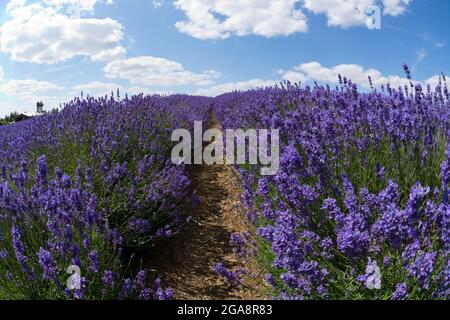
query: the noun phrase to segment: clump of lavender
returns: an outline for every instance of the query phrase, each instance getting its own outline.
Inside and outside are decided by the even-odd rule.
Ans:
[[[57,267],[56,263],[53,258],[51,253],[41,247],[39,252],[38,255],[39,259],[39,263],[43,271],[43,275],[42,276],[44,280],[53,280],[57,273]]]
[[[246,271],[242,269],[238,269],[237,271],[232,271],[226,267],[225,266],[221,261],[214,266],[214,271],[224,278],[230,285],[239,287],[242,286],[243,282],[243,276],[246,272]]]
[[[94,98],[78,98],[65,104],[61,110],[15,124],[0,127],[0,161],[1,165],[0,190],[0,285],[0,299],[104,299],[171,298],[171,289],[162,289],[161,283],[138,285],[133,281],[122,280],[127,262],[122,254],[124,245],[131,250],[139,246],[153,245],[160,236],[169,237],[177,232],[182,208],[191,198],[190,182],[184,166],[176,166],[170,162],[171,145],[166,133],[181,126],[193,131],[193,121],[206,121],[212,99],[177,95],[167,97],[138,95],[118,101],[114,97]],[[67,269],[82,271],[80,275],[74,273],[70,288],[66,288]]]
[[[267,268],[276,298],[291,299],[312,299],[373,298],[386,297],[416,299],[442,299],[448,297],[449,261],[448,250],[450,241],[448,205],[449,193],[449,129],[448,122],[450,101],[442,85],[424,90],[420,84],[413,84],[409,66],[403,65],[410,85],[397,88],[389,84],[383,85],[381,92],[375,88],[376,84],[369,79],[372,92],[359,93],[355,83],[339,74],[339,86],[333,89],[328,86],[303,87],[286,83],[270,88],[225,94],[215,99],[215,111],[224,128],[247,129],[257,127],[280,129],[280,169],[274,177],[263,177],[258,174],[258,166],[244,166],[240,168],[245,200],[262,243],[259,253]]]
[[[407,298],[408,287],[406,283],[398,283],[396,286],[394,293],[392,295],[392,300],[403,300]]]
[[[247,232],[242,234],[238,233],[232,233],[230,237],[230,245],[231,243],[233,253],[238,257],[243,259],[247,258],[255,253],[255,245],[256,245],[249,232]]]

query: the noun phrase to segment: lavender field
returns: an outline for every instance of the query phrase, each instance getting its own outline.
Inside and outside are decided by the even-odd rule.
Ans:
[[[78,98],[64,105],[63,109],[22,122],[0,127],[1,166],[0,199],[0,299],[172,299],[179,288],[171,288],[173,284],[148,271],[156,261],[144,262],[147,251],[163,250],[193,224],[191,214],[206,204],[197,195],[198,182],[193,184],[189,166],[170,162],[171,133],[174,128],[193,128],[194,120],[209,124],[212,118],[225,128],[279,128],[281,137],[280,168],[275,176],[261,176],[258,165],[236,165],[233,170],[244,193],[237,198],[244,213],[245,227],[227,238],[237,259],[252,261],[263,276],[256,279],[251,270],[231,267],[221,261],[209,266],[227,289],[253,292],[249,298],[282,299],[448,299],[450,294],[450,210],[449,206],[450,164],[449,124],[450,100],[446,79],[442,75],[439,86],[424,88],[420,84],[396,88],[387,85],[369,92],[361,91],[348,78],[340,78],[339,86],[303,86],[286,82],[276,86],[241,92],[232,92],[213,98],[178,95],[163,96],[142,94],[123,98],[119,94],[103,98]],[[66,286],[69,266],[79,268],[80,288]],[[207,245],[193,249],[209,252]]]
[[[369,314],[380,319],[393,313],[384,308],[405,307],[433,303],[427,314],[450,300],[450,1],[430,0],[0,0],[0,304],[12,306],[12,314],[35,309],[20,306],[31,302],[46,307],[44,315],[92,315],[80,305],[95,306],[127,319],[135,312],[146,316],[183,319],[236,319],[302,316],[331,312],[335,318],[342,307],[344,316]],[[55,305],[64,305],[63,313],[56,313]]]

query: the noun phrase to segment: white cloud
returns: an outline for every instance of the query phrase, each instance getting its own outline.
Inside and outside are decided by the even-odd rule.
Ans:
[[[309,80],[333,84],[337,84],[339,73],[342,77],[346,77],[355,83],[367,89],[371,87],[368,78],[370,75],[374,86],[380,86],[389,83],[394,87],[409,85],[409,79],[396,76],[385,76],[379,71],[375,69],[364,69],[362,66],[354,64],[343,64],[328,68],[323,66],[318,62],[309,62],[297,66],[292,70],[283,72],[283,80],[288,80],[292,82],[297,82],[299,78],[304,82]]]
[[[384,10],[384,14],[393,16],[397,16],[402,14],[406,11],[407,7],[412,1],[413,0],[383,0]]]
[[[373,8],[378,7],[381,14],[381,8],[383,8],[383,15],[397,16],[403,14],[406,10],[407,7],[413,0],[335,0],[304,0],[304,7],[316,14],[325,14],[327,17],[327,22],[329,26],[337,26],[346,28],[356,26],[362,26],[367,25],[368,18],[372,17],[374,13]]]
[[[292,82],[297,82],[301,81],[303,83],[310,81],[316,81],[320,83],[337,84],[339,83],[339,74],[357,84],[361,87],[366,89],[370,89],[370,84],[368,78],[370,75],[374,87],[380,87],[389,83],[392,88],[410,86],[410,82],[407,78],[396,75],[383,75],[378,69],[366,69],[362,66],[355,64],[343,64],[332,67],[326,67],[318,62],[313,61],[308,63],[301,64],[288,71],[282,70],[281,75],[283,80],[288,80]],[[425,80],[412,80],[413,84],[419,84],[423,85],[430,84],[433,90],[439,82],[439,75],[435,75]]]
[[[7,5],[6,8],[6,10],[8,13],[17,8],[23,7],[26,3],[26,0],[10,0]]]
[[[125,90],[122,86],[114,83],[107,83],[98,81],[94,81],[88,83],[75,86],[71,89],[73,90],[75,95],[79,95],[82,91],[84,95],[97,96],[102,96],[109,95],[112,93],[116,94],[117,88],[121,91]]]
[[[306,76],[306,75],[300,72],[298,72],[295,70],[290,70],[286,71],[281,71],[282,77],[283,75],[283,80],[288,80],[295,83],[303,83],[309,80]]]
[[[161,7],[162,5],[163,7],[164,1],[162,0],[154,0],[153,3],[154,8],[156,9]]]
[[[389,83],[395,89],[399,87],[410,86],[410,81],[405,77],[401,77],[397,75],[383,75],[378,69],[368,69],[356,64],[343,64],[332,67],[324,67],[321,63],[313,61],[308,63],[301,64],[295,67],[291,70],[281,70],[278,72],[281,76],[281,80],[265,80],[255,79],[247,81],[232,83],[226,83],[206,88],[201,88],[197,90],[195,94],[207,96],[215,96],[236,90],[241,90],[243,91],[256,88],[273,86],[282,81],[287,80],[293,83],[303,82],[301,83],[316,81],[321,84],[328,84],[335,85],[339,83],[339,74],[355,83],[360,87],[367,89],[371,88],[368,78],[370,75],[374,87],[380,87]],[[412,80],[413,84],[430,84],[433,89],[439,84],[439,76],[437,75],[423,81]]]
[[[442,79],[442,77],[438,75],[436,75],[427,79],[425,82],[427,85],[429,84],[433,90],[435,88],[439,85],[440,80],[442,85],[443,84]]]
[[[20,99],[20,98],[33,95],[37,93],[43,93],[45,92],[63,90],[63,87],[53,83],[45,81],[40,81],[32,79],[27,79],[25,80],[9,80],[1,84],[0,85],[0,92],[10,96],[14,96]]]
[[[420,62],[425,59],[428,55],[428,51],[426,49],[422,48],[417,52],[417,62]]]
[[[253,34],[268,37],[287,35],[297,32],[303,32],[307,31],[307,26],[306,17],[301,10],[296,7],[298,0],[247,0],[243,1],[231,0],[176,0],[175,7],[186,12],[187,20],[177,22],[176,26],[180,31],[200,39],[222,39],[227,38],[232,35],[244,36]]]
[[[243,91],[257,88],[273,86],[278,82],[271,80],[252,79],[252,80],[240,82],[232,83],[226,83],[211,87],[198,89],[196,92],[197,95],[208,96],[217,96],[221,94],[238,90],[239,91]]]
[[[169,90],[164,91],[158,90],[154,90],[150,88],[146,87],[138,86],[133,86],[126,88],[124,91],[130,95],[134,95],[143,93],[144,95],[151,94],[155,94],[166,95],[173,94],[173,92]]]
[[[69,100],[63,87],[57,84],[45,81],[41,81],[33,79],[17,80],[11,79],[13,80],[6,80],[0,83],[0,92],[5,96],[0,106],[0,116],[14,111],[23,112],[31,112],[36,111],[36,101],[43,101],[47,111],[58,107],[60,103]]]
[[[56,8],[61,9],[65,6],[67,6],[68,11],[72,10],[77,11],[81,13],[83,12],[87,12],[92,13],[96,4],[102,2],[107,4],[111,4],[114,2],[111,0],[43,0],[45,4],[56,7]],[[70,13],[72,12],[68,12],[66,13]]]
[[[439,49],[443,48],[447,46],[447,43],[445,42],[436,41],[434,44],[435,47]]]
[[[111,94],[116,95],[117,90],[119,89],[121,97],[125,97],[125,94],[134,95],[143,93],[144,95],[151,94],[156,94],[167,95],[173,93],[169,91],[162,91],[154,90],[150,88],[141,86],[135,86],[125,87],[121,85],[114,83],[107,83],[99,81],[93,81],[88,83],[79,85],[73,87],[71,92],[73,96],[79,96],[82,91],[84,96],[88,95],[94,97],[110,96]]]
[[[62,3],[79,4],[83,10],[89,10],[99,1],[89,0],[58,0],[52,5],[46,5],[42,3],[34,3],[27,5],[22,1],[14,0],[8,4],[10,18],[0,28],[0,51],[11,54],[11,58],[16,61],[49,64],[67,60],[77,56],[87,56],[96,61],[117,59],[125,54],[125,49],[120,43],[123,38],[122,24],[110,18],[103,19],[70,17],[60,12]]]
[[[208,71],[201,73],[195,73],[185,70],[180,63],[162,58],[147,56],[141,56],[132,58],[113,61],[106,65],[104,69],[107,77],[115,79],[118,78],[129,80],[132,84],[143,85],[173,86],[178,85],[207,85],[211,84],[213,79],[219,77],[216,71]]]
[[[304,0],[304,7],[316,14],[325,14],[327,17],[327,22],[329,26],[338,26],[345,27],[362,26],[366,24],[367,17],[366,10],[370,5],[374,5],[375,1],[373,0]]]
[[[174,3],[176,8],[185,12],[186,20],[177,22],[176,26],[180,31],[200,39],[224,39],[234,35],[238,36],[257,35],[266,37],[285,36],[299,32],[306,32],[308,28],[305,12],[310,12],[316,14],[325,14],[329,26],[347,27],[366,26],[373,16],[373,6],[377,6],[384,15],[397,16],[403,14],[412,0],[276,0],[176,0]]]

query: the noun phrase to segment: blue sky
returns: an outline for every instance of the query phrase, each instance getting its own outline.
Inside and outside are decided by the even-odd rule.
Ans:
[[[227,91],[269,85],[284,80],[336,84],[338,73],[349,76],[363,88],[368,88],[368,74],[377,86],[388,81],[397,86],[406,83],[401,66],[404,62],[410,64],[415,81],[436,85],[441,72],[450,74],[449,58],[450,54],[450,1],[440,0],[179,0],[172,1],[131,0],[0,0],[0,117],[12,111],[34,111],[36,101],[43,100],[46,110],[55,107],[83,91],[87,94],[102,95],[119,87],[123,93],[154,93],[179,92],[214,96]],[[381,29],[368,29],[367,24],[368,15],[374,16],[379,8]]]

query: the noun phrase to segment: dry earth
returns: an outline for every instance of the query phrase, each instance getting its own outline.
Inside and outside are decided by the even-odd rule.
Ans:
[[[235,232],[245,232],[249,230],[245,216],[245,209],[241,203],[242,190],[240,186],[238,173],[231,166],[223,165],[193,165],[189,169],[193,185],[200,200],[200,204],[188,213],[192,218],[192,222],[179,234],[172,238],[165,240],[156,247],[146,259],[145,264],[150,267],[153,272],[162,278],[165,286],[170,286],[174,289],[175,299],[213,300],[218,299],[264,299],[265,285],[263,273],[254,261],[245,261],[233,255],[230,243],[230,235]],[[244,284],[241,289],[231,286],[219,275],[212,269],[217,262],[223,262],[228,269],[243,268],[250,270],[251,275],[245,278]],[[210,125],[213,129],[221,127],[213,115]]]

